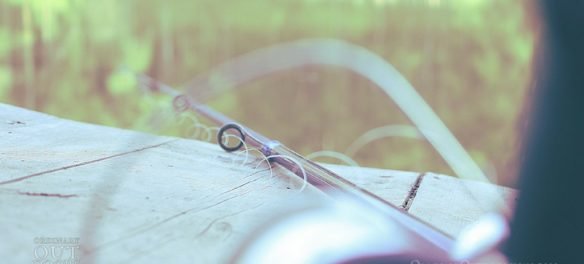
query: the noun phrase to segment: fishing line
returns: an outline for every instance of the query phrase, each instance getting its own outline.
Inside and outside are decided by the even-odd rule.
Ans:
[[[209,131],[214,131],[214,133],[212,134],[217,135],[219,133],[220,129],[221,128],[216,126],[212,126],[208,128],[211,130]],[[223,144],[227,144],[228,143],[227,140],[229,139],[224,139]],[[216,143],[219,143],[217,140]]]
[[[234,152],[238,154],[242,152],[238,150],[244,147],[246,152],[246,160],[240,165],[244,165],[248,160],[247,156],[249,153],[250,148],[245,142],[246,135],[251,136],[246,128],[236,123],[229,123],[222,126],[217,135],[217,140],[221,148],[228,152],[234,153]],[[254,169],[258,170],[257,169],[263,162],[265,160],[267,164],[270,171],[270,178],[273,182],[274,176],[271,162],[266,156],[266,150],[264,149],[261,150],[255,147],[250,150],[256,151],[260,153],[262,158],[257,164]],[[230,136],[236,136],[240,142],[239,144],[234,147],[231,146],[226,143],[226,138]],[[225,134],[230,130],[235,130],[240,136]]]
[[[225,92],[229,89],[270,74],[310,65],[326,65],[339,67],[350,70],[370,80],[388,95],[425,136],[457,174],[461,177],[482,180],[488,180],[482,172],[445,125],[420,95],[404,77],[389,63],[379,56],[360,46],[336,39],[307,39],[276,45],[254,51],[235,58],[192,80],[186,87],[185,93],[192,97],[201,100],[207,100],[216,94]],[[225,85],[216,86],[217,80],[221,80]],[[426,134],[426,131],[433,131],[436,133]]]
[[[191,133],[187,133],[189,138],[198,139],[209,142],[211,142],[212,134],[209,126],[205,125],[195,116],[191,115],[187,115],[186,117],[189,118],[192,123],[189,129],[195,129]],[[176,113],[180,115],[184,115],[185,113],[189,112],[188,101],[186,101],[181,97],[174,97],[172,100],[172,107]],[[204,134],[200,131],[203,130],[207,138],[199,138]],[[179,121],[179,126],[183,123]]]
[[[248,146],[242,138],[235,135],[228,134],[223,136],[223,139],[227,141],[226,143],[224,140],[223,144],[226,145],[229,143],[228,140],[228,138],[234,138],[238,140],[242,146],[240,149],[243,148],[243,150],[233,151],[235,152],[230,152],[231,154],[235,156],[239,156],[241,153],[245,153],[245,157],[243,162],[240,164],[239,165],[241,166],[247,163],[249,156],[249,150]],[[234,163],[235,159],[232,159],[232,164]]]
[[[234,147],[222,144],[222,138],[225,132],[231,129],[237,132],[242,140],[254,147],[261,149],[269,163],[277,163],[290,172],[299,176],[305,181],[299,192],[304,190],[309,182],[315,187],[325,192],[342,192],[366,203],[376,208],[391,218],[403,224],[402,227],[416,236],[420,236],[438,250],[442,252],[448,252],[454,239],[426,223],[410,215],[406,214],[393,204],[335,173],[312,161],[308,160],[279,142],[243,126],[224,114],[220,113],[163,83],[158,82],[161,92],[176,98],[181,97],[191,110],[208,119],[212,122],[222,126],[217,136],[220,147],[229,152],[233,152],[243,145]],[[138,75],[142,78],[150,78],[144,75]]]
[[[299,168],[300,169],[302,173],[303,183],[301,187],[298,191],[298,192],[302,192],[306,187],[308,183],[308,180],[306,172],[302,164],[297,160],[296,159],[286,155],[275,154],[277,155],[270,155],[266,157],[266,160],[269,161],[269,159],[274,158],[283,158],[288,160],[296,164],[297,168]],[[273,170],[269,170],[272,175],[273,178]]]
[[[250,156],[249,151],[256,151],[263,155],[263,154],[258,148],[250,148],[240,136],[221,133],[223,129],[229,129],[229,127],[220,128],[216,126],[211,127],[203,124],[197,116],[192,114],[194,112],[188,110],[188,105],[178,97],[172,99],[172,108],[174,113],[176,113],[177,123],[180,126],[189,125],[186,135],[187,138],[196,139],[201,141],[212,142],[214,132],[211,131],[216,131],[217,139],[216,137],[217,143],[221,143],[222,147],[229,146],[229,138],[234,138],[239,142],[234,149],[243,149],[233,152],[236,157],[244,153],[244,160],[238,165],[241,166],[248,165],[249,157]],[[236,164],[236,159],[232,158],[230,160],[232,165]],[[239,126],[233,126],[233,128],[244,129]],[[242,131],[241,135],[248,132]],[[273,175],[270,176],[272,179]],[[261,163],[260,159],[259,163]]]
[[[241,165],[251,165],[255,164],[255,163],[260,161],[260,158],[254,155],[249,155],[254,158],[255,158],[255,161],[253,160],[249,162],[248,163],[246,159],[246,161],[240,164]],[[247,151],[248,153],[252,151],[256,152],[261,155],[263,155],[263,153],[258,149],[253,147],[249,147],[249,145]],[[239,155],[243,152],[241,151],[237,151],[233,154]]]
[[[405,114],[446,162],[459,178],[472,179],[489,183],[489,179],[442,121],[411,84],[385,59],[363,47],[340,40],[332,39],[306,39],[276,45],[250,52],[230,60],[204,74],[197,77],[186,85],[185,93],[192,98],[196,98],[200,101],[207,100],[218,94],[264,76],[283,71],[310,65],[323,65],[339,67],[356,73],[376,84]],[[494,208],[506,207],[499,194],[492,192],[486,194]]]
[[[275,175],[272,167],[272,163],[270,161],[271,158],[284,158],[296,164],[297,167],[301,170],[302,174],[303,183],[298,192],[302,192],[305,188],[308,183],[307,180],[307,175],[303,166],[299,161],[289,156],[285,155],[273,155],[265,156],[262,151],[256,148],[249,148],[248,146],[242,138],[237,135],[225,134],[220,137],[225,138],[235,138],[241,142],[243,150],[241,150],[230,152],[235,155],[238,155],[245,152],[245,157],[243,162],[238,165],[242,166],[247,164],[249,157],[249,151],[256,151],[261,154],[261,158],[258,162],[254,168],[254,170],[257,170],[261,164],[265,161],[268,167],[270,174],[269,178],[273,181]],[[232,162],[235,160],[233,158]]]
[[[360,165],[353,159],[347,155],[344,154],[339,152],[327,150],[320,150],[322,151],[317,151],[309,154],[305,156],[306,159],[313,160],[324,157],[332,158],[343,162],[350,166],[355,167],[360,167]]]
[[[188,127],[184,130],[183,135],[184,136],[188,138],[201,140],[202,141],[206,141],[210,142],[212,133],[209,127],[199,122],[197,118],[193,118],[189,116],[187,116],[182,120],[187,119],[191,122]],[[184,125],[184,122],[179,122],[179,125]],[[206,137],[201,137],[206,134]]]
[[[200,123],[198,123],[192,125],[191,129],[194,128],[195,130],[191,136],[191,138],[209,142],[213,141],[212,140],[212,135],[211,131],[209,127]],[[203,139],[202,135],[206,135]],[[204,133],[200,132],[203,131],[204,131]]]

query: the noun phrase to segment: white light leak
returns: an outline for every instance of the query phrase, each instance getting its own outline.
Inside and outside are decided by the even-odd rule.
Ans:
[[[370,80],[383,90],[397,105],[431,144],[452,169],[458,177],[468,179],[489,182],[488,178],[446,126],[410,83],[389,63],[381,57],[362,47],[344,41],[332,39],[307,39],[277,45],[257,50],[233,59],[192,81],[187,92],[192,97],[196,99],[199,91],[216,89],[213,84],[220,78],[222,84],[220,88],[224,90],[273,73],[309,65],[324,65],[340,67],[350,70]],[[494,189],[485,195],[489,198],[488,204],[497,207],[504,207],[500,194]]]
[[[476,222],[464,229],[456,240],[454,247],[451,252],[451,257],[456,260],[461,260],[474,259],[484,254],[488,253],[496,246],[507,237],[509,230],[505,219],[503,216],[496,214],[489,214],[484,216]]]
[[[265,232],[251,244],[237,260],[236,263],[335,263],[354,257],[381,254],[398,254],[404,252],[414,245],[397,225],[387,219],[384,215],[338,195],[333,204],[320,208],[315,208],[295,214],[272,226],[267,228]]]

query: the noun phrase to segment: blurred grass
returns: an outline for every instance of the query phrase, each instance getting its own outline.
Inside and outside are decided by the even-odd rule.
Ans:
[[[142,96],[134,86],[134,82],[115,71],[122,64],[173,85],[183,84],[190,79],[235,56],[280,42],[312,37],[340,38],[366,47],[384,57],[409,79],[481,166],[497,172],[501,183],[512,184],[514,175],[508,173],[517,147],[515,124],[524,96],[533,44],[532,35],[525,22],[526,15],[522,2],[502,0],[417,0],[300,0],[272,1],[268,0],[224,1],[103,0],[99,1],[63,0],[5,0],[0,3],[0,101],[72,119],[147,131],[150,112],[168,101]],[[250,83],[234,92],[222,95],[210,102],[215,107],[258,131],[283,142],[303,154],[325,149],[343,152],[356,139],[368,130],[390,124],[410,124],[404,115],[383,93],[361,77],[340,69],[320,67],[306,67],[301,69],[275,74]],[[405,138],[388,138],[368,144],[353,157],[362,165],[407,170],[452,173],[427,142]],[[177,136],[179,128],[173,128],[163,132]]]

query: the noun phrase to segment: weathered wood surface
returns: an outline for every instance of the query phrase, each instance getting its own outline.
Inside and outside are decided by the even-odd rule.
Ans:
[[[80,239],[80,244],[86,255],[100,263],[158,262],[179,263],[211,263],[224,262],[247,235],[269,218],[285,210],[290,201],[301,200],[306,201],[324,199],[324,194],[310,187],[299,193],[301,181],[279,169],[273,178],[265,167],[242,163],[245,156],[225,153],[216,145],[199,141],[156,136],[118,129],[70,121],[0,103],[0,169],[0,259],[5,263],[31,263],[35,258],[34,251],[39,238],[71,237]],[[416,196],[411,199],[409,212],[454,235],[486,211],[480,195],[487,189],[499,191],[507,200],[514,199],[514,190],[487,184],[460,180],[451,177],[430,173],[423,174],[388,170],[327,165],[332,170],[399,206],[416,190]]]

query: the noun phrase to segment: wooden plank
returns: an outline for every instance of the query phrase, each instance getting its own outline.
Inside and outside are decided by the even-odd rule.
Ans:
[[[100,126],[75,122],[61,119],[44,114],[6,105],[0,105],[0,129],[3,133],[0,143],[1,155],[6,158],[0,159],[0,166],[2,170],[0,177],[0,182],[14,180],[19,177],[88,162],[97,161],[125,153],[155,146],[171,139],[158,137],[141,133],[122,133],[116,129],[104,129]]]
[[[192,140],[163,137],[65,120],[11,106],[0,104],[0,127],[5,136],[0,141],[0,165],[3,169],[0,178],[0,254],[9,263],[32,262],[35,258],[34,251],[39,245],[34,238],[69,237],[80,238],[80,245],[88,257],[104,263],[149,262],[198,262],[209,263],[224,262],[248,234],[270,218],[286,211],[287,207],[326,199],[322,193],[310,187],[299,193],[300,180],[277,168],[273,176],[265,166],[255,167],[258,161],[250,157],[244,165],[245,156],[225,153],[214,144]],[[329,165],[325,166],[399,206],[407,199],[420,173]],[[465,224],[457,220],[462,217],[470,221],[479,216],[482,208],[470,214],[462,210],[446,213],[427,201],[432,195],[432,188],[442,191],[447,189],[455,179],[447,176],[435,175],[439,179],[445,178],[444,185],[438,180],[434,183],[426,178],[412,204],[410,211],[455,235]],[[451,206],[436,204],[447,210]],[[424,183],[430,188],[427,194]],[[460,191],[463,198],[469,195]],[[466,206],[473,207],[471,200]]]
[[[516,198],[516,191],[509,188],[494,185],[486,183],[460,179],[443,175],[432,173],[424,173],[419,187],[417,188],[415,198],[408,212],[422,219],[429,223],[438,223],[439,228],[447,233],[456,236],[467,226],[491,210],[493,205],[497,201],[493,201],[491,195],[495,193],[510,205],[513,204]]]

